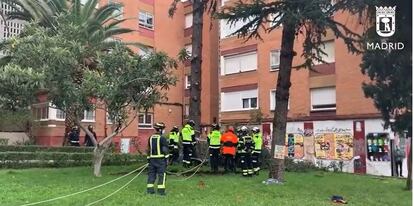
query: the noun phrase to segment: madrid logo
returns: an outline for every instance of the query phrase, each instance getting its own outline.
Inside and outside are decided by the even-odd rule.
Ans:
[[[396,6],[392,7],[385,7],[387,6],[381,7],[383,6],[377,7],[376,5],[376,31],[379,36],[384,37],[388,37],[392,36],[395,32],[395,20]]]

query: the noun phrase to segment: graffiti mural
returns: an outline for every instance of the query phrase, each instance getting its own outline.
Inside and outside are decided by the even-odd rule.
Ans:
[[[369,133],[367,136],[367,146],[368,160],[373,161],[390,161],[391,159],[389,153],[390,153],[389,142],[389,138],[388,133]]]
[[[315,135],[315,154],[316,158],[320,159],[335,160],[348,160],[352,159],[353,155],[353,137],[351,133],[346,129],[330,128],[332,129],[319,130]]]
[[[286,145],[285,145],[287,149],[285,152],[285,156],[293,158],[296,158],[300,159],[304,157],[304,137],[301,133],[297,133],[293,134],[294,133],[289,133],[286,137]]]

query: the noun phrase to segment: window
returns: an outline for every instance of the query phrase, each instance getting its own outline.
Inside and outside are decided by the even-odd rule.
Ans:
[[[154,48],[150,46],[143,46],[139,48],[138,53],[139,55],[146,56],[154,52]]]
[[[335,62],[335,45],[334,40],[329,41],[323,42],[325,43],[321,45],[318,47],[326,53],[326,55],[323,54],[322,53],[320,58],[326,62],[327,63],[331,63]],[[323,64],[324,63],[315,60],[314,63],[315,65],[319,64]]]
[[[238,21],[232,24],[231,24],[225,20],[221,20],[220,25],[220,38],[223,39],[232,36],[234,32],[235,32],[241,28],[246,24],[248,23],[248,19],[246,22],[242,21]]]
[[[41,103],[32,106],[33,110],[32,110],[34,118],[34,119],[39,120],[48,120],[49,118],[49,103]]]
[[[61,120],[65,120],[66,116],[65,112],[64,111],[60,109],[56,109],[56,119]]]
[[[82,121],[95,121],[95,111],[93,110],[85,110],[84,112],[84,116]]]
[[[253,52],[242,54],[230,56],[226,56],[222,57],[222,75],[237,73],[248,71],[256,70],[257,68],[257,51]]]
[[[278,13],[274,14],[270,14],[269,17],[268,21],[269,20],[270,21],[269,25],[270,27],[274,27],[276,24],[276,22],[281,21],[279,20],[283,17],[278,15],[280,14]],[[278,25],[281,26],[282,26],[282,24]]]
[[[147,113],[143,113],[139,114],[139,119],[138,117],[139,123],[139,127],[152,127],[153,118],[153,114]]]
[[[185,78],[185,89],[190,89],[191,85],[191,75],[186,75]]]
[[[119,9],[113,12],[113,16],[117,17],[114,19],[120,20],[124,19],[123,18],[124,7],[122,5]],[[110,4],[119,3],[113,0],[108,0],[108,4]]]
[[[336,88],[334,87],[326,87],[324,88],[315,88],[310,90],[311,96],[311,110],[313,111],[326,110],[335,110],[336,108]]]
[[[276,90],[271,90],[270,93],[270,111],[274,111],[275,110],[276,102],[275,98],[276,96]],[[289,97],[288,104],[288,111],[290,108],[290,99]]]
[[[277,70],[279,69],[280,61],[280,50],[272,50],[270,53],[270,70]]]
[[[185,46],[185,49],[188,55],[191,56],[192,54],[192,46],[193,45],[189,44]]]
[[[185,116],[187,116],[188,118],[190,111],[189,113],[190,108],[189,104],[186,104],[185,107]]]
[[[255,97],[253,98],[243,98],[242,101],[243,109],[257,108],[257,98]]]
[[[228,0],[222,0],[221,3],[221,4],[223,7]]]
[[[190,14],[186,14],[185,17],[185,28],[189,28],[192,27],[193,21],[193,16],[191,12]]]
[[[108,124],[112,124],[113,122],[110,118],[110,117],[108,113],[106,113],[106,123]]]
[[[139,14],[139,26],[149,29],[153,29],[154,25],[153,27],[153,14],[149,13],[150,12],[140,11]]]
[[[221,95],[221,111],[237,111],[256,108],[258,107],[258,92],[257,88],[252,90],[248,90],[232,92],[222,92]]]

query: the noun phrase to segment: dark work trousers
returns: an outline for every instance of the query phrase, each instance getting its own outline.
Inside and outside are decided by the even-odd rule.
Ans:
[[[234,162],[235,160],[234,155],[229,154],[225,154],[223,155],[224,157],[224,168],[225,172],[232,171],[230,172],[235,172],[235,166]]]
[[[396,161],[395,163],[396,165],[396,167],[397,177],[398,175],[402,177],[402,161]]]
[[[172,164],[178,162],[179,156],[179,151],[178,147],[176,148],[173,147],[175,146],[170,146],[169,150],[170,152],[169,164]]]
[[[240,153],[240,159],[241,163],[242,171],[243,176],[251,176],[253,173],[253,169],[252,162],[251,153]]]
[[[189,167],[191,164],[191,159],[193,155],[193,145],[191,144],[187,144],[183,143],[183,161],[182,159],[183,164],[185,167]]]
[[[166,175],[165,170],[166,172],[166,165],[167,163],[165,158],[153,158],[149,159],[148,173],[147,188],[147,193],[154,194],[155,192],[155,181],[158,175],[158,177],[157,192],[162,195],[165,195],[165,191]]]
[[[260,170],[261,163],[260,162],[260,156],[261,152],[259,151],[253,151],[252,156],[252,160],[253,172],[256,174],[258,174]]]
[[[220,161],[220,149],[218,148],[209,148],[210,157],[210,161],[211,171],[216,172],[218,172],[219,163]]]

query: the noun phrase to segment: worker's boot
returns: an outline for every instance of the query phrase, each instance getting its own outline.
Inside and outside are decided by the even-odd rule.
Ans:
[[[159,195],[164,196],[166,195],[165,189],[158,189],[157,191]]]

